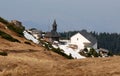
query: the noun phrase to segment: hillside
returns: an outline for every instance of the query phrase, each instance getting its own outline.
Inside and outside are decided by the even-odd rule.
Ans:
[[[44,51],[44,48],[40,46],[33,43],[33,42],[26,39],[22,36],[19,35],[19,34],[8,28],[6,24],[2,22],[0,22],[0,31],[5,33],[8,34],[8,35],[7,36],[5,34],[6,37],[8,38],[7,39],[3,38],[0,34],[0,51],[5,51],[9,54],[7,55],[19,55],[24,56],[25,53],[25,56],[28,55],[32,56],[32,54],[38,56],[39,58],[52,59],[53,60],[58,58],[61,59],[65,59],[65,58],[51,51]],[[11,36],[11,37],[19,41],[20,42],[14,42],[7,40],[10,38],[8,37],[7,37],[9,35]]]
[[[0,76],[119,76],[120,74],[120,67],[119,65],[120,61],[120,57],[103,58],[92,58],[94,59],[90,58],[81,60],[57,60],[53,61],[55,60],[43,59],[37,58],[33,56],[34,57],[22,56],[22,58],[19,54],[18,56],[12,55],[7,56],[9,57],[4,57],[0,56],[0,62],[3,62],[1,63],[0,64]]]
[[[4,38],[0,35],[0,52],[3,51],[7,52],[8,54],[8,56],[1,56],[0,54],[0,76],[119,76],[120,74],[120,68],[119,64],[120,62],[120,58],[119,56],[115,56],[106,58],[89,58],[77,60],[78,59],[71,60],[73,59],[69,60],[49,50],[48,51],[44,48],[39,45],[37,45],[30,41],[25,39],[23,36],[19,36],[18,33],[15,32],[6,27],[6,24],[2,22],[0,22],[0,31],[2,31],[9,35],[13,38],[18,40],[20,42],[13,42],[8,40]],[[30,44],[27,43],[29,42]]]

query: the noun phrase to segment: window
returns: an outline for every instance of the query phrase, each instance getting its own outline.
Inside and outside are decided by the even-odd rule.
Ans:
[[[76,39],[79,40],[79,38]]]

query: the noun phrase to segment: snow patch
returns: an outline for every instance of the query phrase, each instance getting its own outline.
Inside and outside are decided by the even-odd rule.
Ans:
[[[63,52],[68,55],[72,54],[71,55],[74,59],[78,59],[87,58],[83,56],[78,53],[78,50],[73,50],[73,49],[68,47],[68,45],[61,45],[55,46],[57,45],[51,45],[55,48],[59,48],[65,51]]]
[[[29,40],[32,40],[34,43],[39,44],[39,41],[26,31],[23,32],[25,38]]]

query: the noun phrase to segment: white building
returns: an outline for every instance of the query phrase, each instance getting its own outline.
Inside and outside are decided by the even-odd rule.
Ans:
[[[84,30],[85,31],[81,31],[81,32],[74,35],[70,38],[70,44],[73,45],[77,45],[78,49],[80,50],[85,48],[86,47],[91,47],[95,49],[97,49],[97,42],[96,38],[95,38],[88,33],[88,32]]]
[[[89,44],[92,43],[83,36],[79,33],[78,33],[74,35],[70,38],[71,43],[70,41],[70,43],[74,45],[77,45],[78,47],[78,49],[84,49],[85,45],[85,44]]]

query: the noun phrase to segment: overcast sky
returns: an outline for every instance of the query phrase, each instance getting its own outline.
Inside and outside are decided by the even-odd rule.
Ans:
[[[24,25],[28,28],[34,27],[44,31],[49,31],[54,20],[55,19],[56,19],[58,26],[58,31],[62,31],[77,30],[86,29],[90,31],[105,32],[116,32],[120,33],[120,0],[0,0],[0,16],[8,20],[13,20],[15,19],[23,22]]]

